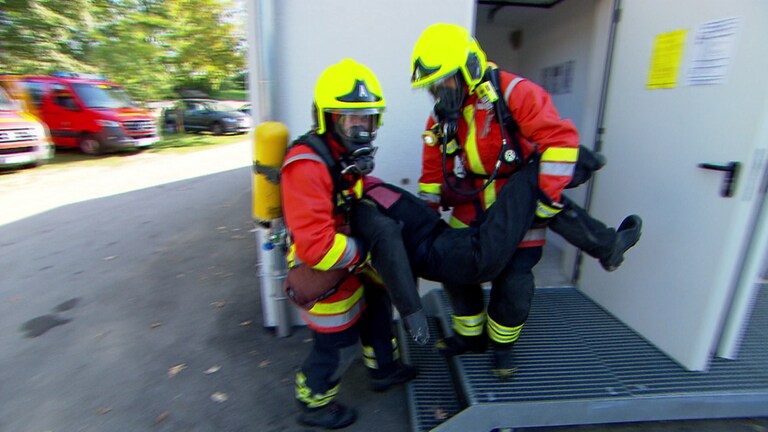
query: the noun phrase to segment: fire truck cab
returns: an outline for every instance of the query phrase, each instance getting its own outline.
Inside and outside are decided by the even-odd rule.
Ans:
[[[124,149],[146,148],[156,143],[159,139],[156,119],[148,111],[136,106],[123,87],[100,76],[71,73],[57,73],[51,76],[8,76],[0,77],[0,83],[12,88],[12,94],[21,95],[17,98],[27,105],[27,109],[41,119],[49,127],[55,146],[77,148],[87,154],[97,154]]]

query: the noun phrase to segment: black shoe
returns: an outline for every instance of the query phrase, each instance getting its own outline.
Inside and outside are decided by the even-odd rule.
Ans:
[[[494,364],[491,370],[492,374],[502,381],[509,380],[518,369],[515,365],[511,347],[503,347],[505,348],[494,347],[493,356]]]
[[[624,259],[624,253],[636,244],[641,236],[642,220],[638,215],[630,215],[623,220],[618,229],[610,252],[604,256],[600,258],[600,263],[605,270],[610,272],[616,270],[622,263]]]
[[[440,354],[447,358],[470,352],[475,353],[482,353],[486,351],[487,347],[487,337],[484,335],[471,337],[456,335],[438,340],[435,346]]]
[[[355,422],[357,415],[356,410],[353,409],[336,402],[331,402],[330,404],[317,408],[310,408],[304,407],[304,412],[300,414],[298,418],[299,422],[307,426],[316,426],[331,429],[338,429],[346,427]]]
[[[405,383],[415,378],[418,374],[418,369],[415,367],[401,363],[393,372],[388,375],[378,378],[372,377],[372,390],[376,392],[384,392],[393,386]]]

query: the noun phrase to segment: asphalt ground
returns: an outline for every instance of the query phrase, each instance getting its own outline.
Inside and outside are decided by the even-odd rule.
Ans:
[[[149,431],[310,431],[296,423],[292,381],[311,344],[310,332],[298,326],[288,338],[277,338],[272,330],[263,326],[257,263],[259,257],[251,220],[250,155],[247,143],[182,155],[143,154],[113,157],[125,159],[117,166],[32,170],[0,173],[0,432]],[[345,430],[396,432],[411,430],[404,388],[381,394],[372,392],[362,362],[355,362],[343,378],[339,400],[359,409],[359,421]],[[737,419],[733,420],[667,422],[530,429],[524,431],[597,432],[768,432],[768,419]]]

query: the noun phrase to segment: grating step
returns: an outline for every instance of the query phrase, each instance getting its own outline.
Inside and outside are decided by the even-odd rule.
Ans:
[[[487,431],[497,428],[530,427],[700,418],[757,417],[768,416],[768,350],[766,313],[768,309],[768,290],[762,289],[743,343],[739,360],[714,359],[708,372],[691,372],[684,369],[572,287],[537,289],[530,316],[515,347],[515,359],[519,370],[512,380],[502,383],[490,374],[492,359],[491,353],[461,355],[451,361],[458,387],[451,397],[461,393],[463,403],[455,402],[454,409],[443,411],[453,417],[444,421],[434,420],[436,410],[426,402],[438,394],[430,380],[439,378],[441,388],[450,385],[447,363],[429,348],[415,347],[423,357],[419,361],[440,370],[409,390],[414,430],[457,431]],[[451,308],[443,291],[432,291],[427,296],[439,309],[435,313],[447,333]]]
[[[409,363],[419,368],[419,376],[407,385],[407,392],[410,409],[412,430],[420,432],[431,430],[460,411],[461,407],[447,362],[434,349],[431,343],[425,346],[419,345],[412,341],[400,325],[400,341],[408,341],[400,346],[404,348],[402,354]],[[442,337],[437,318],[429,317],[430,334],[433,340]]]

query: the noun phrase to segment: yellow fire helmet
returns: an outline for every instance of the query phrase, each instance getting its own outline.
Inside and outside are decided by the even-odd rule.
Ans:
[[[376,128],[382,125],[382,114],[386,105],[379,81],[370,69],[365,66],[350,59],[344,59],[337,63],[330,66],[323,71],[316,82],[314,93],[314,109],[317,128],[316,133],[321,134],[326,133],[326,114],[377,115]]]
[[[468,87],[470,93],[472,93],[481,80],[487,65],[486,55],[477,42],[463,27],[454,24],[438,23],[430,26],[421,34],[414,47],[411,60],[412,68],[411,82],[413,88],[422,88],[434,85],[460,71]]]

